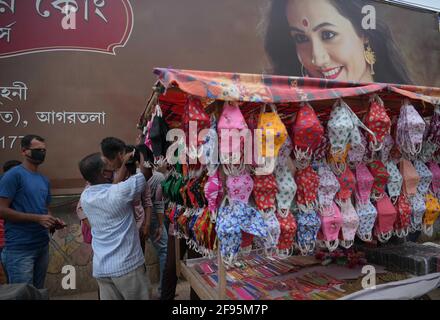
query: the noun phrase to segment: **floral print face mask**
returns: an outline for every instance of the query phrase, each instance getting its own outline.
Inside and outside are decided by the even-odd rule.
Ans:
[[[431,194],[427,194],[425,200],[426,198],[426,212],[423,221],[422,230],[424,234],[430,237],[432,237],[433,233],[433,227],[438,218],[440,214],[440,205],[439,200],[435,196]]]
[[[388,195],[394,203],[396,203],[399,196],[400,196],[403,180],[403,179],[397,166],[394,162],[390,161],[386,164],[387,171],[389,175],[389,178],[387,186]]]
[[[350,199],[349,201],[342,203],[341,202],[342,226],[341,230],[342,232],[342,240],[340,240],[340,245],[346,249],[349,249],[354,243],[355,236],[357,231],[359,227],[359,217]]]
[[[327,164],[323,164],[318,168],[319,182],[318,194],[319,204],[320,210],[321,212],[327,208],[331,208],[336,195],[340,188],[339,182],[338,180]]]
[[[290,170],[287,166],[278,166],[275,170],[276,183],[278,187],[278,191],[276,195],[277,204],[278,212],[281,216],[286,217],[294,199],[297,190],[297,186]]]
[[[338,206],[334,202],[332,205],[332,215],[320,215],[321,225],[321,230],[318,235],[319,243],[323,246],[327,248],[331,252],[336,250],[339,244],[339,233],[341,229],[343,222],[342,215]]]
[[[426,211],[426,209],[425,198],[423,194],[417,193],[417,194],[410,198],[409,199],[409,200],[411,204],[412,211],[410,221],[411,222],[410,231],[411,232],[421,231],[422,230],[423,218]]]
[[[394,223],[395,223],[397,216],[397,212],[391,201],[387,195],[384,195],[381,199],[377,200],[376,204],[377,212],[377,217],[375,229],[375,234],[380,242],[386,242],[390,239],[393,234]]]
[[[360,204],[358,201],[356,204],[356,211],[359,217],[359,227],[357,231],[357,236],[363,241],[368,242],[372,241],[372,236],[373,230],[377,215],[377,211],[373,204],[369,200],[366,204]]]
[[[297,245],[302,255],[307,255],[313,253],[316,245],[317,235],[319,231],[321,224],[320,220],[317,213],[313,211],[309,212],[305,212],[299,211],[297,218]]]
[[[409,156],[414,156],[420,153],[422,149],[423,141],[426,123],[416,110],[409,102],[408,100],[405,100],[404,104],[401,108],[397,126],[396,144],[397,143],[401,152]]]
[[[405,195],[401,194],[397,201],[396,209],[398,214],[396,220],[394,227],[394,234],[400,238],[404,238],[408,235],[411,222],[410,220],[412,212],[411,204]]]
[[[297,184],[298,188],[296,195],[296,201],[298,206],[301,210],[306,212],[312,210],[318,206],[317,196],[318,196],[319,181],[319,177],[317,173],[313,169],[310,165],[308,167],[302,170],[298,170],[295,174],[295,180]]]
[[[420,179],[417,189],[420,194],[425,195],[427,194],[430,188],[431,183],[432,179],[432,174],[428,167],[421,161],[420,160],[416,160],[415,162],[414,160],[414,167],[419,175]]]
[[[277,254],[281,257],[286,257],[290,255],[292,247],[294,242],[297,229],[297,224],[294,216],[289,212],[285,217],[281,215],[277,214],[278,219],[280,227],[280,233],[278,245],[278,250]]]
[[[262,129],[262,141],[257,145],[262,147],[258,150],[260,150],[260,154],[264,157],[268,157],[270,154],[267,153],[268,151],[273,154],[273,157],[277,157],[280,149],[283,145],[288,135],[287,130],[281,119],[277,113],[275,105],[271,104],[270,106],[273,112],[265,113],[266,105],[263,106],[261,111],[260,118],[258,124],[258,129]]]
[[[374,134],[375,139],[373,139],[373,136],[369,136],[369,142],[372,150],[377,151],[381,150],[383,146],[385,137],[390,133],[391,129],[391,120],[387,113],[383,102],[378,95],[373,95],[370,101],[370,106],[369,111],[366,118],[365,124]]]

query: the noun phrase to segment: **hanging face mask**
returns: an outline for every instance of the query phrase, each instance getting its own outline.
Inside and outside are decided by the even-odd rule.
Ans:
[[[373,204],[369,200],[367,204],[362,204],[356,203],[356,211],[359,217],[359,227],[357,231],[357,236],[363,241],[368,242],[372,242],[372,234],[377,215],[377,211]]]
[[[288,135],[287,130],[281,119],[277,113],[275,105],[271,104],[270,106],[273,112],[265,113],[266,105],[262,106],[260,117],[258,124],[258,129],[262,129],[262,141],[257,145],[261,146],[260,153],[263,157],[277,157],[280,149],[283,145]]]
[[[432,143],[438,147],[440,147],[440,106],[438,105],[436,106],[435,106],[433,115],[430,122],[429,127],[427,131],[426,140]]]
[[[393,161],[389,161],[386,165],[387,171],[389,175],[389,179],[388,181],[387,188],[388,194],[391,199],[393,203],[396,203],[399,196],[400,196],[403,180],[403,179],[397,166]]]
[[[380,151],[380,159],[383,163],[387,163],[389,161],[391,153],[391,149],[392,150],[394,145],[394,141],[391,135],[389,134],[384,137],[383,146],[381,150]]]
[[[211,217],[215,220],[216,213],[219,206],[223,198],[223,188],[219,173],[219,170],[216,170],[214,174],[209,177],[204,187],[205,196],[208,202],[208,207],[211,213]]]
[[[371,173],[374,178],[374,183],[372,189],[372,196],[371,194],[372,199],[377,200],[381,199],[385,194],[385,188],[387,184],[389,179],[389,175],[387,170],[385,166],[381,161],[377,160],[376,161],[370,162],[368,165],[369,169]]]
[[[283,145],[280,149],[277,160],[277,167],[281,166],[287,166],[287,164],[290,158],[291,154],[293,150],[293,145],[291,140],[289,136],[288,135]]]
[[[420,194],[425,195],[427,194],[430,188],[431,183],[432,179],[432,174],[429,169],[424,163],[419,160],[415,160],[417,161],[414,161],[414,167],[420,177],[420,180],[417,189]]]
[[[355,126],[353,122],[351,114],[348,110],[346,105],[341,99],[333,106],[327,126],[328,135],[331,147],[330,148],[330,157],[335,160],[336,163],[343,163],[343,155],[347,150],[347,146],[350,140],[350,135],[353,130]],[[343,172],[345,168],[341,168],[341,172]]]
[[[276,195],[277,204],[278,210],[278,214],[282,216],[282,217],[286,217],[288,213],[294,199],[297,190],[297,186],[289,168],[286,166],[278,166],[275,171],[276,183],[278,187],[278,191]]]
[[[407,198],[411,198],[413,196],[417,193],[417,188],[420,180],[420,176],[418,174],[416,170],[411,162],[405,159],[402,159],[399,166],[400,172],[402,176],[403,180],[402,190],[404,194],[405,194]]]
[[[320,159],[325,159],[327,155],[330,148],[330,143],[328,138],[327,135],[324,134],[324,135],[322,138],[321,142],[316,149],[314,154],[313,157],[315,161],[322,160]]]
[[[318,168],[319,181],[318,196],[320,211],[324,211],[326,208],[330,208],[333,206],[333,202],[336,195],[340,188],[338,180],[331,170],[327,164],[324,164]]]
[[[239,201],[247,204],[250,196],[254,187],[254,183],[251,176],[245,172],[244,174],[237,176],[229,176],[226,181],[228,196],[231,201]]]
[[[205,137],[202,148],[202,153],[203,157],[208,169],[208,175],[212,175],[214,171],[218,168],[219,164],[218,159],[218,144],[217,125],[217,121],[213,115],[211,118],[211,126],[209,131]]]
[[[394,223],[395,223],[397,216],[397,212],[391,201],[387,195],[384,195],[381,199],[377,200],[376,204],[377,212],[377,219],[375,229],[375,234],[379,241],[383,243],[389,241],[389,240],[393,234]]]
[[[294,216],[290,212],[286,216],[282,216],[277,213],[277,217],[280,227],[280,233],[278,245],[278,250],[277,254],[282,258],[284,258],[290,255],[293,244],[295,240],[295,236],[297,231],[297,224]]]
[[[440,214],[440,205],[439,201],[436,197],[431,194],[427,194],[426,197],[426,212],[424,217],[423,222],[422,230],[424,234],[430,237],[432,237],[433,233],[433,227],[438,218]]]
[[[318,243],[322,246],[326,247],[330,252],[336,250],[339,244],[339,233],[341,229],[343,222],[342,215],[338,206],[334,202],[332,205],[332,209],[333,215],[320,215],[321,225],[321,230],[318,234],[318,239],[319,239]]]
[[[189,96],[184,106],[184,111],[182,119],[183,129],[189,140],[189,132],[190,122],[196,123],[197,127],[197,134],[199,134],[201,130],[209,128],[210,124],[210,117],[206,112],[203,105],[199,98],[191,96]]]
[[[374,178],[371,174],[366,165],[360,162],[356,167],[356,179],[357,183],[355,195],[358,203],[363,204],[367,204],[370,200],[371,191],[374,183]]]
[[[411,221],[411,217],[412,211],[411,204],[405,195],[401,194],[398,199],[396,208],[398,213],[394,227],[394,234],[400,238],[404,238],[408,235],[410,227]]]
[[[266,254],[271,255],[273,254],[273,250],[276,250],[278,244],[281,231],[280,230],[280,225],[278,220],[274,212],[275,211],[265,211],[261,212],[262,216],[267,227],[268,237],[261,239],[262,244],[266,251]]]
[[[410,221],[411,221],[410,232],[412,232],[421,231],[422,229],[423,218],[426,211],[425,197],[421,194],[417,193],[417,194],[410,198],[409,200],[411,204],[412,211]]]
[[[348,158],[350,162],[350,163],[355,164],[362,162],[367,150],[367,141],[365,137],[361,132],[358,127],[355,127],[351,133],[350,148],[350,149],[348,153]]]
[[[318,204],[317,198],[319,185],[319,177],[317,173],[313,169],[310,165],[308,167],[302,170],[296,171],[295,176],[295,180],[298,187],[296,195],[296,202],[299,208],[305,212],[313,210],[315,208],[317,208]]]
[[[351,201],[351,200],[341,203],[342,225],[341,232],[342,230],[342,240],[340,240],[340,245],[346,249],[349,249],[354,243],[355,236],[357,231],[359,227],[359,217]]]
[[[397,126],[396,144],[397,143],[401,152],[410,156],[414,156],[420,153],[422,149],[423,141],[424,134],[426,125],[423,119],[412,105],[410,105],[409,101],[405,100],[404,104],[401,108]]]
[[[300,250],[302,255],[307,255],[313,253],[316,243],[317,237],[321,224],[320,220],[316,212],[305,212],[299,211],[297,218],[297,245]]]
[[[353,191],[355,190],[356,184],[355,176],[348,166],[346,166],[345,171],[338,177],[337,178],[339,182],[340,186],[340,191],[339,191],[336,196],[338,204],[339,203],[347,201],[351,198]]]
[[[312,106],[307,103],[303,103],[300,108],[295,121],[292,132],[293,132],[293,141],[295,148],[295,158],[298,163],[302,163],[301,169],[302,168],[307,166],[312,158],[312,155],[321,143],[324,133],[324,129],[319,120]]]
[[[381,150],[383,146],[384,140],[386,135],[390,134],[391,128],[391,120],[388,115],[384,106],[383,102],[378,95],[374,95],[370,101],[370,108],[366,118],[365,124],[374,134],[375,139],[373,139],[373,136],[369,136],[369,142],[372,150],[377,151]]]
[[[222,161],[222,163],[234,163],[239,160],[240,153],[241,147],[241,143],[232,143],[231,140],[230,130],[235,129],[239,131],[244,130],[248,128],[244,118],[237,103],[225,102],[222,113],[219,119],[217,127],[220,144],[220,158]]]
[[[367,131],[372,137],[373,141],[373,145],[377,145],[377,141],[373,132],[364,125],[346,103],[339,99],[333,107],[327,126],[327,129],[331,147],[329,157],[331,160],[335,162],[335,173],[342,174],[345,170],[345,166],[346,152],[348,155],[348,145],[350,141],[352,132],[354,131],[355,127],[361,127]],[[355,134],[354,140],[358,144],[362,143],[359,139],[360,135]]]
[[[440,168],[438,164],[436,162],[432,161],[428,164],[430,170],[432,174],[432,180],[431,187],[434,194],[434,195],[438,197],[440,190]]]
[[[276,202],[275,204],[276,195],[278,192],[277,184],[274,175],[268,175],[262,176],[256,175],[254,178],[254,185],[253,194],[255,202],[259,210],[270,210],[274,212],[276,208]]]

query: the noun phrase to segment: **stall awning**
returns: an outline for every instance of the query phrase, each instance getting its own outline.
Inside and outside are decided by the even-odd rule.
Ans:
[[[355,112],[361,113],[367,110],[368,102],[367,96],[374,93],[380,94],[391,114],[396,114],[400,109],[402,101],[405,97],[411,99],[418,107],[422,108],[421,113],[436,104],[440,104],[440,88],[378,83],[369,83],[342,82],[323,79],[276,76],[261,74],[247,74],[220,72],[213,72],[157,68],[153,71],[157,76],[160,83],[165,87],[165,91],[159,98],[168,122],[178,121],[182,113],[187,95],[197,96],[206,101],[235,101],[242,102],[242,109],[245,115],[260,109],[255,108],[257,104],[266,103],[274,103],[278,105],[278,112],[290,114],[295,112],[301,102],[311,102],[316,111],[325,119],[326,114],[331,110],[332,104],[331,100],[342,98],[350,105]]]

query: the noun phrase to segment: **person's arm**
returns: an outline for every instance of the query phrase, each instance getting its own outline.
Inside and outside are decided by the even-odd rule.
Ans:
[[[159,241],[162,235],[163,230],[164,218],[164,211],[165,211],[163,198],[162,187],[160,183],[157,187],[156,191],[154,204],[155,206],[155,214],[157,214],[159,224],[158,228],[155,233],[155,241]]]
[[[128,174],[128,171],[126,165],[127,161],[131,159],[134,155],[134,151],[133,153],[127,153],[124,157],[123,162],[121,166],[118,170],[115,171],[115,174],[113,178],[113,184],[116,184],[121,182],[125,180]]]
[[[39,214],[25,213],[14,210],[10,208],[11,200],[6,198],[0,198],[0,218],[6,221],[17,223],[38,223],[44,227],[48,229],[53,228],[58,220],[49,214],[43,215]]]

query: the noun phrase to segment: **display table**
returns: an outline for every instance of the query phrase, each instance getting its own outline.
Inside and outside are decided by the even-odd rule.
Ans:
[[[221,299],[236,300],[303,300],[309,299],[324,300],[334,300],[338,299],[345,300],[373,300],[396,299],[411,299],[419,297],[435,289],[440,287],[440,272],[423,276],[415,276],[407,273],[408,279],[388,282],[382,284],[378,282],[375,288],[362,290],[360,286],[358,291],[352,293],[348,290],[349,284],[361,280],[366,274],[362,274],[362,265],[351,269],[347,267],[333,264],[326,266],[321,265],[317,260],[313,263],[314,257],[294,257],[296,264],[304,263],[303,267],[284,274],[264,279],[284,285],[293,279],[299,279],[312,275],[326,275],[340,283],[324,289],[315,288],[305,293],[302,289],[298,299],[298,294],[293,294],[289,288],[274,288],[259,296],[235,295],[233,276],[227,271],[225,278],[225,284],[221,283],[222,277],[218,275],[219,269],[208,275],[202,272],[200,266],[207,265],[218,265],[218,258],[210,259],[204,258],[182,261],[180,265],[182,275],[187,279],[191,286],[202,300],[216,300]],[[391,278],[394,273],[387,272],[384,267],[377,265],[372,265],[375,269],[377,279]],[[219,288],[224,285],[226,286],[224,291]]]

